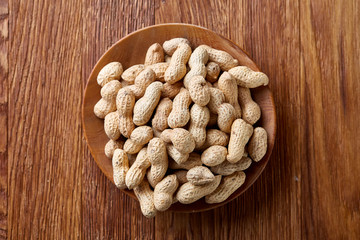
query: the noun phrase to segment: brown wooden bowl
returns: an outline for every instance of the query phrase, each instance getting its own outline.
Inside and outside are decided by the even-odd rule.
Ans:
[[[116,61],[121,62],[125,70],[135,64],[140,64],[144,62],[145,55],[149,46],[156,42],[162,44],[163,42],[172,38],[179,37],[187,38],[191,43],[193,48],[199,45],[204,44],[230,53],[234,58],[238,59],[240,65],[244,65],[256,71],[261,71],[256,65],[241,48],[231,41],[210,30],[197,26],[186,24],[160,24],[141,29],[126,36],[113,45],[99,60],[92,71],[88,80],[83,101],[82,115],[83,127],[90,151],[97,164],[109,180],[113,181],[112,161],[106,157],[104,153],[104,147],[108,140],[103,127],[103,120],[96,117],[93,112],[94,106],[101,97],[100,92],[101,87],[97,83],[97,76],[99,72],[104,66],[110,62]],[[253,162],[249,169],[245,170],[246,176],[246,180],[244,184],[224,202],[216,204],[208,204],[202,199],[192,204],[186,205],[178,203],[171,206],[170,210],[180,212],[197,212],[212,209],[227,203],[239,196],[252,185],[262,172],[266,165],[273,149],[276,131],[276,118],[274,100],[271,92],[268,87],[260,87],[252,90],[253,99],[260,105],[262,115],[257,125],[265,128],[268,134],[268,149],[266,154],[262,160],[257,163]],[[125,190],[121,191],[136,199],[133,191]]]

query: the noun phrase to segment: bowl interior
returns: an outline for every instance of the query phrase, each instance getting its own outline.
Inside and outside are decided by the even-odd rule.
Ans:
[[[241,48],[229,40],[207,29],[193,25],[183,24],[163,24],[149,27],[139,30],[121,39],[108,50],[100,59],[95,66],[89,78],[85,91],[82,110],[83,126],[88,145],[92,155],[98,165],[104,174],[113,182],[113,174],[111,160],[106,157],[104,153],[104,147],[108,140],[103,128],[103,120],[96,117],[93,112],[94,106],[101,97],[100,92],[101,87],[97,83],[96,79],[99,72],[107,63],[115,61],[121,62],[125,70],[135,64],[140,64],[144,62],[145,55],[149,46],[157,42],[161,44],[166,40],[177,37],[183,37],[188,39],[191,43],[193,48],[199,45],[204,44],[226,51],[239,61],[240,65],[245,65],[256,71],[261,71]],[[268,87],[261,87],[252,90],[253,99],[260,105],[262,115],[257,125],[265,128],[268,134],[268,151],[262,160],[257,163],[253,162],[249,169],[245,170],[246,176],[246,180],[244,184],[224,202],[217,204],[208,204],[202,199],[192,204],[186,205],[178,203],[171,206],[170,210],[182,212],[194,212],[208,210],[224,204],[232,200],[241,194],[254,183],[263,170],[267,163],[271,154],[275,140],[276,124],[275,108],[272,94]],[[133,191],[122,190],[131,197],[136,198]]]

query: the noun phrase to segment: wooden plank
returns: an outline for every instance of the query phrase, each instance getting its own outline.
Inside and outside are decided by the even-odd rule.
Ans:
[[[0,239],[7,239],[7,230],[8,228],[7,219],[7,169],[8,156],[7,147],[8,111],[8,0],[0,0],[0,127],[0,193]]]
[[[81,225],[81,195],[83,147],[81,135],[81,116],[80,112],[82,97],[81,90],[83,86],[81,79],[81,55],[82,43],[81,39],[82,5],[77,1],[17,1],[9,0],[9,7],[10,36],[9,45],[9,70],[8,138],[8,239],[75,239],[80,237]]]
[[[86,146],[86,141],[83,139],[84,153],[83,167],[82,196],[82,217],[83,239],[154,239],[154,220],[145,218],[141,213],[138,202],[128,197],[115,187],[103,174],[97,166]],[[104,1],[94,0],[90,1],[83,1],[83,18],[87,20],[83,22],[83,34],[82,69],[83,89],[93,67],[104,52],[113,44],[121,38],[130,33],[140,28],[154,24],[154,6],[153,1],[149,0],[123,1]]]
[[[359,116],[360,106],[359,102],[360,84],[358,78],[360,71],[359,57],[360,53],[360,33],[358,25],[360,19],[359,12],[360,6],[358,1],[300,1],[301,63],[301,113],[302,130],[306,135],[306,139],[303,143],[302,186],[302,192],[307,193],[301,196],[303,213],[303,231],[306,238],[317,239],[357,239],[360,233],[360,210],[359,206],[360,186],[360,165],[358,153],[360,148],[360,141]]]
[[[292,239],[301,237],[301,221],[300,202],[297,197],[301,194],[300,182],[301,144],[303,137],[300,131],[300,95],[298,91],[300,85],[299,44],[299,9],[297,1],[282,2],[256,1],[235,1],[224,2],[212,1],[208,4],[197,3],[193,1],[184,1],[178,4],[174,1],[157,1],[155,15],[156,23],[179,21],[201,25],[215,31],[236,42],[245,49],[265,73],[269,75],[271,81],[270,88],[276,91],[275,98],[279,128],[277,134],[277,141],[269,164],[262,175],[251,189],[234,201],[218,209],[202,213],[190,214],[182,214],[166,213],[159,215],[156,219],[156,239],[182,239],[186,238],[195,239],[252,239],[256,238]],[[168,12],[176,12],[179,14],[168,14]],[[286,144],[290,142],[295,144]]]

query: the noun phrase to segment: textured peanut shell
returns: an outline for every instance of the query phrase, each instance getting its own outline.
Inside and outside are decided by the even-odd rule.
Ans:
[[[203,48],[201,47],[197,47],[190,56],[188,64],[190,68],[190,70],[185,76],[183,81],[186,88],[188,88],[189,84],[194,76],[198,76],[199,75],[205,78],[206,74],[206,69],[205,64],[207,63],[208,59],[208,55],[207,51]]]
[[[102,97],[103,98],[110,101],[115,99],[117,95],[117,94],[120,89],[122,85],[121,84],[118,80],[112,80],[106,84],[101,88],[101,92],[100,93]]]
[[[190,153],[188,158],[186,162],[180,163],[180,164],[174,161],[169,161],[169,168],[172,169],[184,169],[189,170],[194,167],[197,166],[201,166],[202,164],[201,157],[198,153],[192,152],[194,153]]]
[[[234,172],[241,171],[245,170],[250,167],[252,161],[250,158],[246,157],[242,157],[241,160],[235,163],[231,163],[227,161],[226,161],[216,166],[210,168],[212,169],[210,169],[213,173],[218,174],[225,176],[227,176],[233,174]]]
[[[154,204],[154,193],[150,188],[149,183],[145,180],[138,185],[138,186],[134,188],[134,192],[139,201],[141,210],[143,215],[148,218],[152,218],[156,215],[157,211]]]
[[[173,159],[176,163],[181,164],[187,161],[189,157],[189,155],[188,153],[184,153],[180,152],[175,148],[173,144],[167,144],[167,147],[166,145],[168,155]]]
[[[205,197],[205,202],[209,204],[218,203],[225,201],[228,197],[238,189],[245,181],[246,176],[244,172],[240,171],[232,174],[228,176],[222,178],[222,180],[220,184],[216,189],[215,191]]]
[[[121,89],[120,89],[117,95],[116,100],[116,107],[119,114],[119,129],[121,133],[124,137],[129,138],[132,131],[134,130],[135,126],[132,119],[132,114],[135,102],[135,97],[133,93],[129,90],[125,88]]]
[[[109,139],[116,140],[121,136],[121,134],[119,128],[119,115],[117,111],[115,111],[106,115],[104,121],[104,130]]]
[[[95,104],[94,109],[94,113],[98,118],[103,119],[104,119],[107,114],[116,110],[116,105],[115,100],[107,100],[103,98],[102,98]]]
[[[177,150],[182,153],[189,153],[193,151],[195,147],[195,142],[190,132],[185,129],[181,128],[175,128],[173,129],[167,129],[162,132],[161,136],[160,136],[163,141],[167,143],[172,143]]]
[[[106,143],[104,150],[105,154],[108,158],[112,158],[113,156],[114,151],[117,149],[122,149],[124,144],[124,141],[121,139],[116,141],[111,139]]]
[[[168,125],[172,128],[177,128],[184,127],[188,122],[190,118],[189,106],[191,103],[191,98],[188,90],[184,88],[182,88],[177,96],[174,98],[173,103],[173,107],[171,113],[169,114],[168,121]]]
[[[171,59],[170,64],[165,73],[164,77],[165,81],[172,84],[180,80],[185,76],[186,72],[186,64],[191,54],[191,49],[189,45],[184,43],[180,43],[178,46]]]
[[[150,119],[160,99],[162,87],[164,85],[160,82],[156,81],[156,82],[151,83],[147,88],[143,97],[138,100],[135,104],[134,108],[133,123],[139,126],[146,124]]]
[[[154,138],[148,143],[147,154],[148,158],[151,164],[150,168],[147,173],[147,178],[152,187],[154,187],[162,180],[165,175],[168,168],[168,157],[165,143],[159,138]]]
[[[137,156],[135,161],[131,166],[126,175],[125,181],[127,186],[130,190],[139,185],[143,180],[146,173],[147,168],[149,168],[151,164],[147,156],[147,149],[146,147],[142,149],[141,149]]]
[[[226,133],[230,133],[232,124],[235,119],[236,119],[235,114],[235,110],[233,106],[231,104],[227,103],[224,103],[220,105],[218,109],[218,116],[217,121],[219,129]]]
[[[167,176],[156,185],[154,189],[154,202],[155,208],[159,211],[164,211],[168,209],[171,205],[173,202],[173,195],[177,189],[179,185],[179,182],[176,175],[172,174],[174,175],[169,175]]]
[[[119,62],[112,62],[108,64],[101,69],[97,77],[97,83],[102,87],[107,83],[113,80],[119,80],[121,75],[123,72],[123,68],[121,63]]]
[[[112,159],[113,172],[113,176],[114,182],[117,188],[121,189],[125,189],[126,187],[125,181],[125,177],[129,169],[129,164],[127,155],[124,150],[120,149],[116,149],[114,152]]]
[[[189,131],[193,138],[195,142],[195,148],[199,148],[205,143],[206,137],[206,127],[210,119],[210,113],[207,107],[202,107],[196,104],[194,104],[191,109],[190,112],[190,122]]]
[[[147,66],[158,63],[163,62],[164,62],[164,52],[162,46],[158,43],[153,43],[148,49],[145,58],[144,64]]]
[[[169,67],[169,63],[165,62],[160,62],[148,66],[148,68],[150,68],[154,71],[155,75],[155,80],[162,81],[160,82],[165,82],[164,76],[167,68]]]
[[[212,182],[215,178],[214,174],[206,167],[202,166],[197,166],[193,168],[192,168],[187,172],[186,179],[192,184],[197,186],[207,184]]]
[[[204,143],[204,144],[198,149],[202,151],[206,149],[211,146],[218,145],[226,147],[227,145],[229,141],[229,135],[220,130],[214,129],[208,129],[206,132],[206,139]]]
[[[188,44],[190,46],[190,41],[184,38],[174,38],[164,42],[163,45],[163,49],[166,54],[170,56],[172,56],[177,48],[178,48],[179,44],[182,43]]]
[[[206,80],[211,83],[212,83],[216,82],[220,73],[220,68],[218,64],[214,62],[208,62],[206,66],[206,72],[207,72],[206,76]]]
[[[132,131],[132,132],[130,136],[125,142],[124,147],[125,152],[132,154],[138,153],[143,147],[146,144],[153,138],[153,131],[151,127],[147,126],[141,126],[136,128]]]
[[[227,148],[223,146],[215,145],[213,146],[211,146],[204,151],[201,156],[201,160],[205,165],[210,166],[215,166],[220,164],[226,160],[227,152]]]
[[[221,69],[221,70],[226,71],[237,66],[238,66],[238,60],[234,59],[230,54],[224,51],[215,49],[210,47],[206,45],[200,45],[203,47],[207,50],[209,57],[209,61],[211,61],[217,63]]]
[[[223,72],[218,81],[218,88],[223,92],[225,97],[225,101],[233,106],[235,110],[235,116],[236,118],[240,118],[242,113],[241,108],[238,101],[238,88],[236,82],[236,80],[227,72]]]
[[[231,163],[235,163],[239,161],[242,157],[245,149],[245,146],[249,140],[253,133],[253,127],[242,119],[238,119],[233,122],[231,129],[231,131],[230,138],[228,147],[228,151],[227,160]]]
[[[190,80],[188,84],[188,88],[192,101],[200,106],[205,106],[209,103],[210,99],[210,91],[206,81],[202,76],[193,76]]]
[[[256,102],[254,102],[251,96],[251,93],[249,88],[238,87],[238,97],[239,101],[242,111],[242,119],[249,123],[249,124],[253,125],[260,119],[261,115],[261,110],[259,106]]]
[[[157,130],[160,131],[162,131],[169,127],[168,126],[167,120],[170,113],[171,112],[173,103],[172,102],[169,98],[163,98],[159,103],[156,109],[155,115],[154,116],[152,120],[152,127]]]
[[[164,61],[168,63],[170,63],[171,59],[171,56],[167,55],[165,55]]]
[[[221,175],[216,175],[214,181],[213,181],[207,184],[199,186],[196,186],[188,182],[182,185],[177,192],[176,197],[177,200],[181,203],[185,204],[189,204],[194,202],[207,195],[208,195],[213,192],[217,188],[220,183],[221,179]]]
[[[248,152],[250,157],[256,162],[260,161],[263,158],[267,151],[267,133],[265,129],[261,127],[256,127],[258,128],[255,128],[252,136],[249,142],[248,147]]]
[[[220,106],[220,105],[224,103],[225,99],[225,97],[222,91],[216,88],[212,87],[209,88],[210,95],[210,99],[208,104],[207,105],[208,109],[209,107],[210,112],[214,114],[218,114],[218,109]]]
[[[188,182],[186,175],[187,177],[187,172],[189,171],[183,170],[178,170],[180,171],[175,171],[174,173],[177,177],[179,184],[183,184],[187,182]]]
[[[144,94],[146,89],[151,83],[155,81],[155,76],[156,78],[155,72],[150,68],[145,68],[142,72],[141,71],[137,77],[136,77],[134,81],[134,85],[131,85],[126,88],[128,88],[132,91],[136,99],[137,99],[141,98]]]
[[[144,70],[145,66],[142,64],[137,64],[139,65],[134,65],[125,70],[122,74],[121,77],[124,81],[131,85],[132,84],[134,84],[134,81],[137,76]]]
[[[229,70],[229,72],[236,80],[238,85],[242,87],[249,88],[255,88],[260,86],[264,86],[268,85],[269,80],[267,76],[263,73],[261,72],[256,72],[245,66],[239,66],[233,68]]]
[[[161,97],[164,98],[168,98],[173,99],[180,91],[183,86],[183,83],[180,81],[173,84],[168,83],[164,83],[162,92]]]

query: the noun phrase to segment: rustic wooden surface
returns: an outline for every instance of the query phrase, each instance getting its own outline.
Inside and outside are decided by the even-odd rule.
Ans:
[[[255,1],[196,1],[141,0],[129,1],[72,0],[62,1],[36,0],[32,1],[0,0],[0,238],[19,239],[267,239],[357,239],[360,233],[360,159],[358,155],[360,148],[360,97],[360,29],[360,2],[335,0]],[[81,128],[81,104],[86,80],[93,66],[106,49],[126,34],[142,27],[164,22],[180,22],[196,24],[209,28],[231,39],[244,48],[271,80],[270,87],[274,92],[278,123],[277,139],[271,160],[261,177],[247,192],[234,201],[216,210],[194,214],[182,214],[164,213],[151,220],[142,217],[137,203],[117,190],[98,169],[87,148]]]

